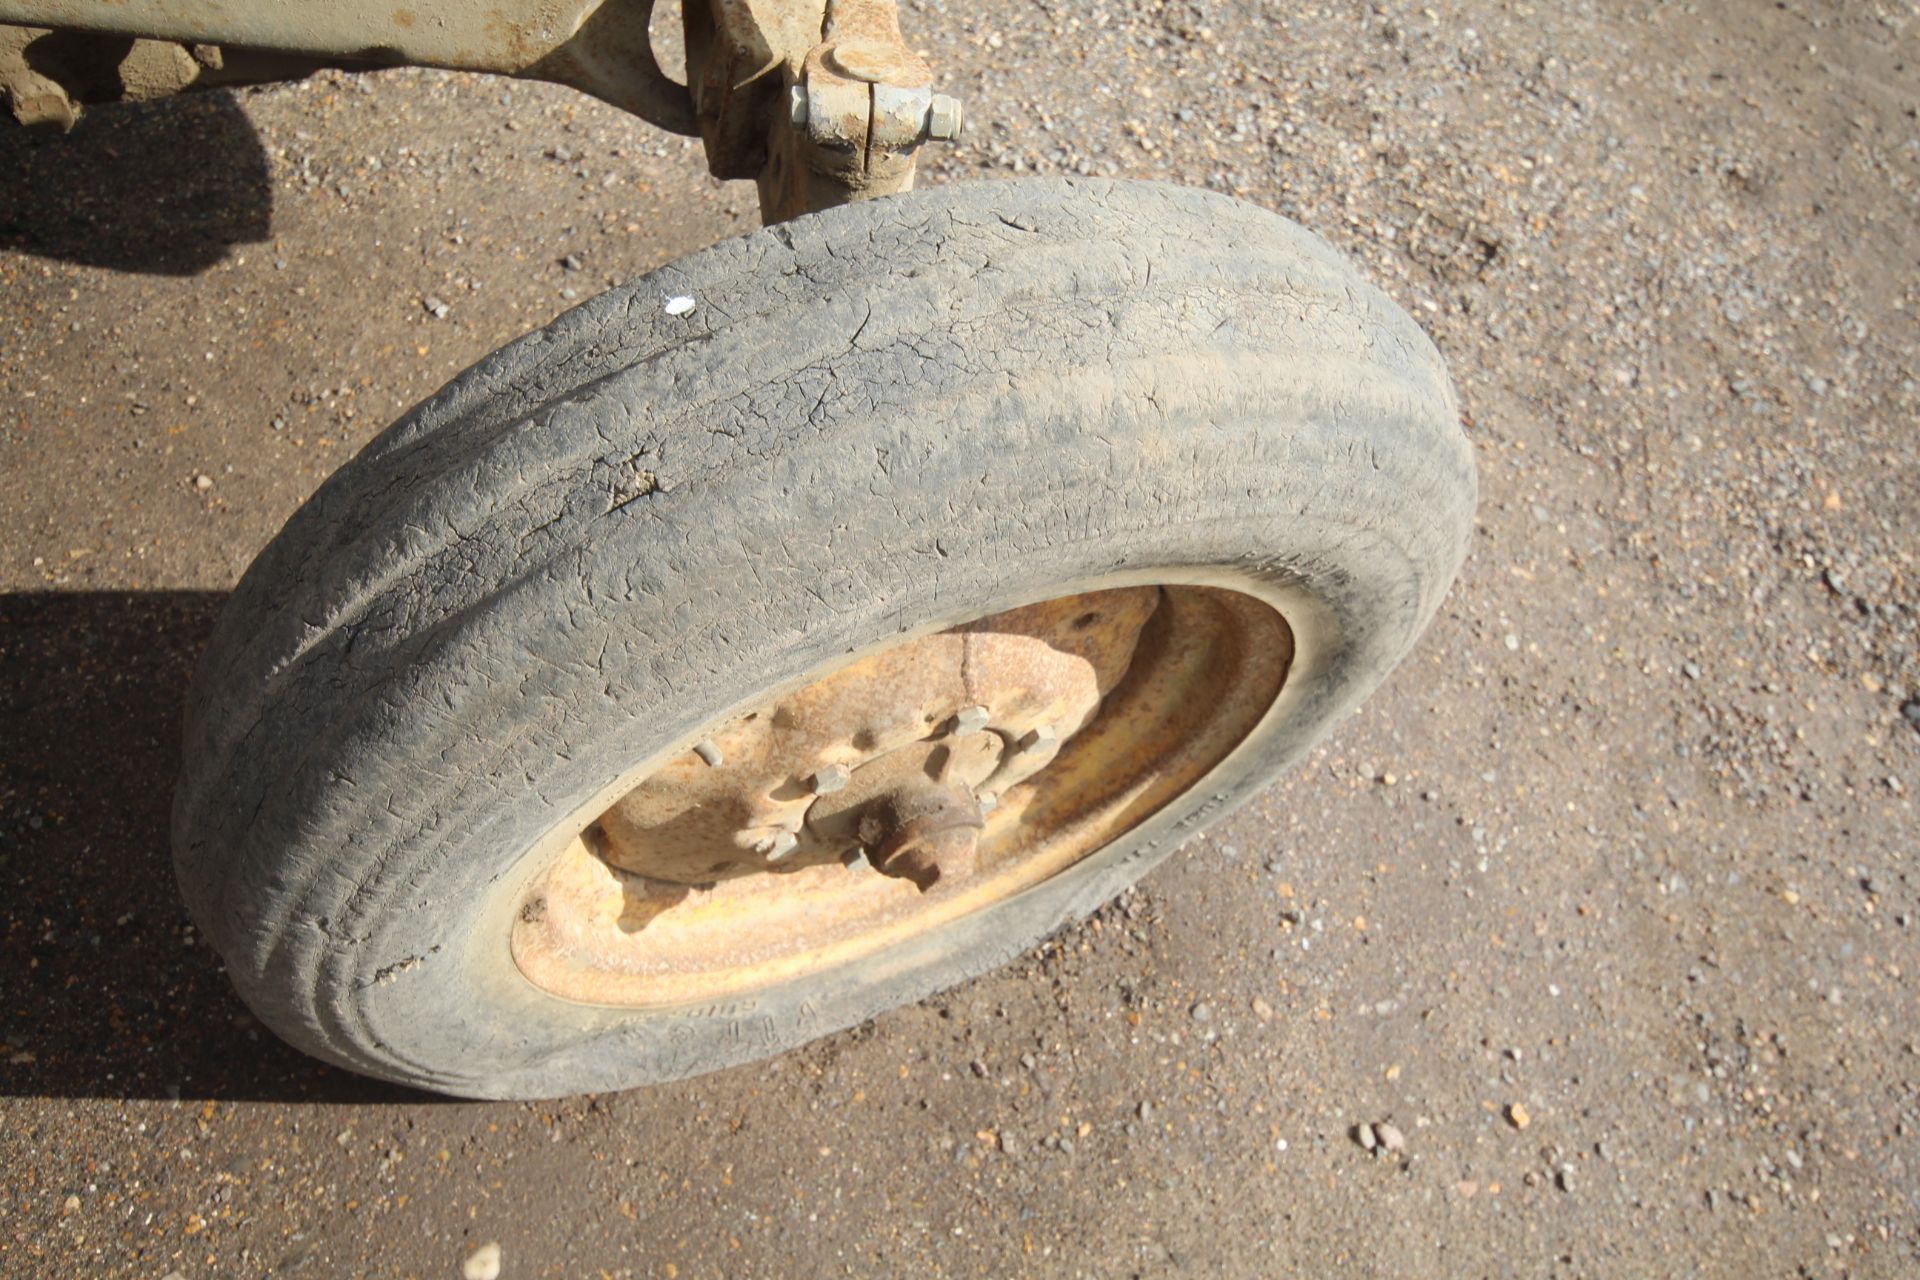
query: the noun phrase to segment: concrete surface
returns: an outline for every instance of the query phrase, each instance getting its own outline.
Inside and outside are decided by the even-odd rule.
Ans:
[[[10,1276],[455,1276],[497,1243],[501,1276],[1902,1276],[1920,1272],[1920,1019],[1914,788],[1920,786],[1920,450],[1915,373],[1920,8],[1896,1],[1248,4],[908,6],[907,26],[968,105],[971,132],[927,181],[1066,171],[1167,178],[1229,190],[1298,218],[1344,248],[1429,325],[1457,372],[1483,471],[1482,537],[1441,619],[1408,664],[1310,763],[1178,856],[1137,892],[1003,972],[780,1059],[672,1087],[542,1105],[453,1104],[345,1077],[289,1052],[249,1021],[174,898],[165,823],[185,680],[224,590],[307,491],[398,412],[477,356],[601,287],[754,224],[751,191],[708,181],[694,149],[559,90],[405,71],[96,113],[68,140],[0,139],[0,1271]]]

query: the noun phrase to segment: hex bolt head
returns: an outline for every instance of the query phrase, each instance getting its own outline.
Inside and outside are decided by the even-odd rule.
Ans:
[[[798,846],[798,837],[792,833],[784,831],[755,843],[755,851],[761,854],[767,863],[777,863],[792,853]]]
[[[808,93],[805,84],[795,84],[789,88],[789,121],[792,126],[797,128],[806,126],[809,118]]]
[[[975,705],[962,708],[951,720],[951,731],[958,736],[964,736],[979,732],[987,725],[991,712],[984,706]]]
[[[1056,731],[1051,724],[1043,724],[1031,730],[1019,739],[1017,748],[1021,754],[1039,754],[1052,751],[1058,744],[1059,739]]]
[[[998,806],[999,800],[998,796],[989,792],[977,794],[976,799],[979,810],[983,815],[991,812]]]
[[[811,776],[808,786],[813,795],[823,795],[838,791],[846,785],[850,779],[850,770],[843,764],[831,764],[817,771]]]
[[[927,137],[932,140],[949,141],[957,139],[960,135],[963,123],[963,111],[960,101],[948,95],[934,94],[931,99],[927,120]]]

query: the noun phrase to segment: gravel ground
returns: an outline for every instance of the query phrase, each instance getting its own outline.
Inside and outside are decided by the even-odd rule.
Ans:
[[[98,112],[64,143],[1,137],[0,254],[0,1271],[17,1276],[452,1275],[497,1243],[501,1276],[1912,1275],[1920,1268],[1920,958],[1913,788],[1920,787],[1920,388],[1915,371],[1920,6],[1879,0],[1596,4],[1041,4],[908,5],[907,25],[970,108],[970,136],[926,168],[926,182],[1065,172],[1165,178],[1229,191],[1296,217],[1343,248],[1428,325],[1455,368],[1482,472],[1477,551],[1432,633],[1381,694],[1304,767],[1178,855],[1139,890],[1005,971],[777,1060],[670,1087],[540,1105],[448,1103],[354,1079],[298,1057],[252,1023],[177,906],[166,858],[166,817],[185,679],[225,589],[306,492],[392,417],[480,354],[606,285],[755,224],[751,190],[708,180],[696,149],[557,89],[407,71]]]

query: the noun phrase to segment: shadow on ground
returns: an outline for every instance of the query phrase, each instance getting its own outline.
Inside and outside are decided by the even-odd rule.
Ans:
[[[152,274],[192,275],[223,261],[234,244],[265,241],[270,233],[272,201],[267,155],[257,134],[230,92],[216,92],[144,103],[91,107],[71,133],[0,129],[0,246],[81,264]]]
[[[208,592],[0,594],[0,993],[0,1095],[373,1102],[426,1097],[333,1070],[290,1049],[252,1019],[231,990],[215,953],[192,937],[174,882],[168,840],[169,806],[179,762],[180,717],[192,671],[225,595]]]

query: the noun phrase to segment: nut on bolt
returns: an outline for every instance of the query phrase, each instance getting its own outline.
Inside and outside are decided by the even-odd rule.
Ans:
[[[843,764],[833,764],[824,767],[813,774],[808,781],[808,788],[813,795],[825,795],[839,790],[845,786],[850,779],[850,770]]]
[[[1043,724],[1031,730],[1018,740],[1017,749],[1021,754],[1043,754],[1053,751],[1059,743],[1057,732],[1051,724]]]
[[[951,732],[957,736],[965,736],[978,732],[986,726],[990,718],[990,712],[986,706],[974,705],[963,708],[955,714],[951,721]]]
[[[809,118],[808,92],[805,84],[795,84],[789,87],[789,121],[792,126],[798,128],[805,126]]]
[[[960,101],[950,95],[936,94],[932,96],[927,117],[926,135],[930,140],[949,141],[959,138],[963,123],[963,110]]]

